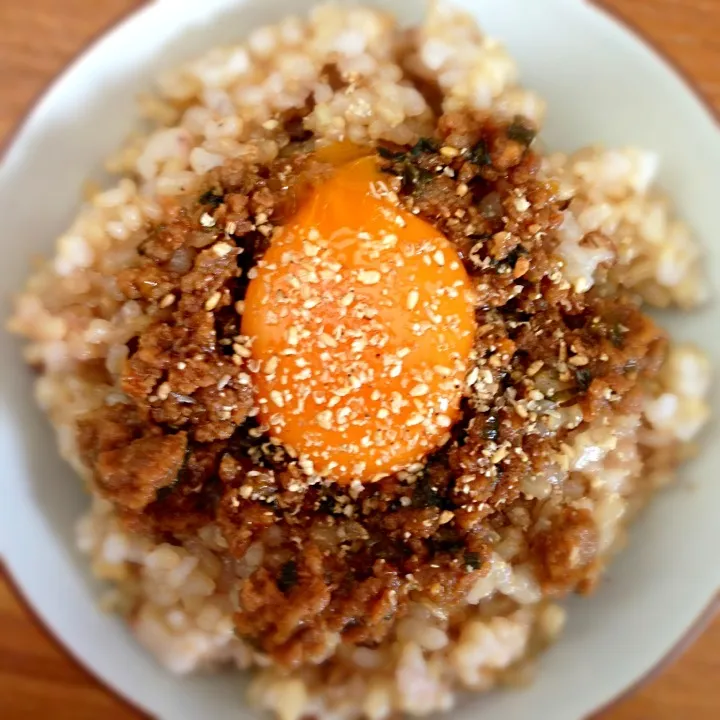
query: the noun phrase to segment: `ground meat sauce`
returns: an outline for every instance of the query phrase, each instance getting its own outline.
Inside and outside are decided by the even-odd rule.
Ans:
[[[238,588],[237,634],[287,668],[322,660],[333,653],[336,641],[370,646],[383,640],[412,600],[426,600],[452,614],[484,572],[499,531],[519,517],[527,517],[528,555],[549,595],[591,589],[596,575],[597,531],[590,513],[566,506],[549,529],[530,531],[543,503],[523,492],[524,482],[551,469],[568,473],[568,435],[591,421],[636,410],[640,387],[660,369],[666,341],[629,295],[579,294],[564,280],[555,250],[555,233],[563,218],[555,187],[538,179],[540,160],[531,148],[535,129],[521,118],[505,124],[483,117],[450,114],[439,121],[436,137],[423,139],[412,147],[378,147],[378,162],[403,206],[435,225],[458,248],[479,295],[474,364],[468,375],[463,419],[452,429],[452,442],[420,464],[373,484],[343,486],[312,479],[291,452],[276,444],[257,426],[251,383],[252,353],[239,328],[246,285],[275,228],[295,210],[307,185],[321,181],[331,169],[305,152],[307,141],[290,147],[271,166],[253,167],[234,160],[208,174],[201,194],[167,206],[165,222],[149,229],[135,265],[117,274],[117,287],[124,296],[142,304],[151,321],[131,343],[121,382],[127,403],[104,407],[81,420],[78,437],[85,462],[93,469],[97,485],[130,526],[173,543],[210,523],[217,523],[233,557],[241,558],[257,541],[265,545],[264,561]]]

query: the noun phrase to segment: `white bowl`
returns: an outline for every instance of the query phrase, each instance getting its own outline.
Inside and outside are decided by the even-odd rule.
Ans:
[[[548,98],[550,110],[545,137],[550,146],[566,150],[599,140],[613,145],[640,144],[663,153],[662,182],[707,248],[706,268],[716,286],[720,277],[720,245],[717,238],[720,177],[720,136],[714,120],[678,76],[644,44],[598,10],[579,0],[464,0],[490,33],[506,41],[521,67],[523,82]],[[21,287],[32,254],[46,252],[77,210],[83,180],[100,172],[102,159],[118,146],[134,123],[136,92],[148,87],[156,72],[215,44],[242,37],[251,27],[309,7],[311,0],[162,0],[153,3],[118,25],[75,62],[38,105],[11,146],[0,171],[0,231],[7,254],[0,265],[3,298]],[[720,587],[720,520],[719,443],[707,442],[699,458],[684,468],[682,482],[659,498],[636,526],[630,547],[613,567],[597,596],[571,603],[569,626],[563,638],[543,659],[539,679],[527,690],[465,699],[453,716],[458,719],[513,720],[542,716],[556,720],[576,720],[611,700],[645,674],[685,635]],[[7,565],[29,602],[68,649],[103,681],[144,710],[167,720],[250,718],[238,677],[178,678],[168,675],[138,646],[119,620],[100,613],[86,563],[73,548],[73,524],[88,502],[77,479],[59,459],[51,431],[32,400],[31,374],[21,361],[18,343],[1,335],[4,388],[0,418],[0,456],[5,467],[0,498],[0,546]],[[701,342],[717,367],[720,356],[720,308],[716,303],[693,315],[670,315],[663,320],[676,336]],[[377,4],[397,10],[403,19],[416,20],[423,4],[414,0],[378,0]],[[717,392],[712,400],[717,418],[720,414]]]

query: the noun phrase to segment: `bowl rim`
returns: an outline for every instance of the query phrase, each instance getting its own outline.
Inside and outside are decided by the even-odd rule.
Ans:
[[[5,160],[14,144],[35,112],[64,76],[78,63],[91,53],[98,43],[128,21],[160,4],[164,0],[132,0],[133,4],[93,33],[41,87],[31,98],[0,142],[0,166]],[[30,623],[61,655],[89,681],[142,720],[152,720],[152,716],[131,698],[97,675],[75,652],[69,644],[62,641],[37,610],[14,577],[4,558],[0,554],[0,581],[5,583],[11,596],[22,609]],[[645,46],[664,67],[665,71],[675,75],[690,92],[720,129],[720,106],[715,105],[697,79],[646,30],[615,7],[609,7],[606,0],[568,0],[577,3],[583,2],[615,24],[636,42]],[[622,689],[605,703],[594,709],[581,720],[593,720],[603,714],[611,711],[658,677],[679,659],[701,636],[720,613],[720,589],[671,648],[630,685]]]

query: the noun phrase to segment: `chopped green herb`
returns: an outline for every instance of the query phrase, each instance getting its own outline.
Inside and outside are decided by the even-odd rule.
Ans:
[[[395,152],[383,146],[377,146],[377,152],[383,159],[393,161],[400,161],[404,160],[407,156],[407,152]]]
[[[493,164],[486,142],[482,139],[474,145],[469,154],[469,159],[475,164],[479,166],[485,166]]]
[[[296,585],[298,581],[298,574],[296,562],[291,560],[285,563],[282,567],[277,581],[277,585],[281,592],[286,593]]]
[[[208,190],[200,196],[199,203],[203,205],[209,205],[215,208],[221,205],[224,201],[223,195],[218,195],[212,190]]]
[[[425,153],[434,153],[438,151],[438,145],[431,139],[422,137],[417,142],[410,152],[410,156],[416,157]]]
[[[504,262],[514,268],[520,257],[528,255],[528,251],[523,245],[519,244],[509,252],[507,256],[505,257]]]
[[[402,172],[403,184],[406,190],[413,193],[433,179],[433,173],[406,162]]]
[[[592,372],[586,368],[578,368],[575,373],[576,383],[578,387],[581,391],[586,392],[589,388],[592,382],[593,378]]]
[[[537,135],[536,129],[524,118],[517,115],[512,123],[508,128],[507,133],[508,138],[528,147],[533,143]]]

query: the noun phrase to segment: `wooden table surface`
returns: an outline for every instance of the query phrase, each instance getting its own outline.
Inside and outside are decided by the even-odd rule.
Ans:
[[[61,651],[24,608],[5,579],[0,575],[0,717],[6,720],[47,716],[56,720],[138,720],[140,716],[105,690]],[[141,2],[137,0],[0,0],[0,147],[46,84],[93,36]],[[604,0],[604,4],[638,28],[683,69],[709,101],[720,111],[720,0]],[[720,715],[720,616],[690,649],[652,681],[593,720],[674,720],[681,717],[696,720],[716,720]]]

